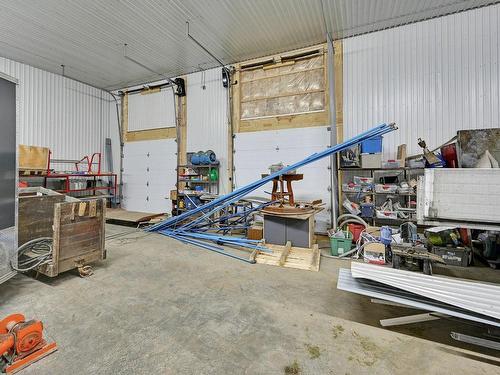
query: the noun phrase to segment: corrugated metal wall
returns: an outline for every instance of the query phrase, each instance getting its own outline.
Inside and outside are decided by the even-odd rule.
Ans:
[[[19,108],[18,128],[19,142],[23,144],[34,145],[49,147],[53,153],[53,158],[60,159],[78,159],[85,155],[97,152],[104,152],[105,137],[113,137],[113,148],[119,148],[117,127],[115,123],[111,123],[111,119],[116,116],[109,112],[115,106],[109,94],[103,91],[67,78],[0,57],[0,71],[19,80],[18,88]]]
[[[227,100],[227,89],[223,87],[221,68],[215,68],[202,72],[194,73],[187,76],[187,152],[193,152],[210,149],[215,152],[220,163],[220,193],[226,193],[229,191],[228,184],[228,123]]]
[[[423,137],[431,148],[436,147],[453,137],[458,129],[490,128],[500,126],[500,68],[499,64],[500,48],[500,5],[487,7],[344,40],[344,135],[346,139],[379,123],[395,121],[400,129],[384,138],[384,155],[393,158],[398,144],[407,143],[410,153],[418,152],[417,137]]]

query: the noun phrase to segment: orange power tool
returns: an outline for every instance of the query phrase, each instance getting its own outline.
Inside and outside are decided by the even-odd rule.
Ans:
[[[44,357],[57,350],[57,346],[55,342],[49,344],[44,340],[42,335],[43,325],[41,321],[35,320],[26,321],[24,315],[20,314],[12,314],[0,321],[0,367],[1,371],[8,374],[12,374],[24,368],[34,362]]]

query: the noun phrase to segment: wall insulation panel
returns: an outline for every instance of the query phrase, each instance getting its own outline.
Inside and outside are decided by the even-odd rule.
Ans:
[[[187,102],[187,152],[207,151],[209,148],[215,152],[220,163],[220,192],[224,194],[229,192],[228,175],[228,125],[227,92],[228,89],[223,87],[221,68],[213,69],[188,75]]]
[[[130,94],[128,98],[128,131],[136,131],[169,127],[175,127],[175,120],[174,97],[171,87],[161,89],[159,92],[149,93],[138,93]]]
[[[110,123],[111,117],[110,113],[112,97],[106,92],[64,77],[0,57],[0,72],[18,79],[19,116],[18,121],[18,141],[22,144],[50,147],[53,153],[52,157],[58,159],[79,159],[83,156],[97,152],[102,152],[104,156],[105,137],[111,137],[113,141],[113,149],[119,148],[118,134],[116,122]],[[114,166],[118,165],[119,160],[114,160]]]
[[[235,169],[234,180],[236,188],[243,186],[261,178],[261,174],[269,173],[268,167],[273,164],[281,162],[286,165],[292,164],[316,152],[322,151],[329,146],[329,132],[326,127],[316,127],[312,128],[292,129],[273,131],[267,131],[240,133],[236,135],[234,145],[235,149],[234,160]],[[304,179],[292,183],[295,199],[309,201],[321,198],[325,204],[325,209],[316,216],[316,231],[324,232],[331,227],[328,209],[332,205],[328,189],[330,185],[329,158],[325,158],[301,168],[296,172],[304,174]],[[250,196],[254,196],[270,198],[270,193],[273,185],[270,183],[250,194]]]
[[[132,211],[136,211],[152,213],[171,213],[171,202],[169,198],[169,194],[170,190],[175,189],[176,179],[176,168],[177,160],[175,155],[177,148],[175,140],[171,139],[134,142],[127,142],[124,147],[123,174],[123,195],[122,208]]]
[[[386,122],[396,122],[400,130],[384,137],[384,157],[394,157],[398,144],[407,143],[409,155],[418,151],[417,138],[423,138],[431,148],[437,147],[456,135],[456,130],[497,127],[500,123],[500,71],[499,67],[500,47],[500,4],[347,39],[343,41],[344,65],[344,138],[347,139],[379,123]]]

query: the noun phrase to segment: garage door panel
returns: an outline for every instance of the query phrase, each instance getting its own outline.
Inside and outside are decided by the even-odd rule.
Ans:
[[[171,211],[171,202],[169,198],[169,191],[175,189],[176,177],[175,171],[177,159],[176,154],[177,146],[173,139],[162,140],[126,143],[124,148],[123,199],[123,208],[133,211],[138,211],[154,213],[162,213]]]
[[[235,136],[235,152],[234,156],[235,174],[234,180],[236,187],[242,187],[261,178],[261,174],[269,172],[268,167],[273,164],[282,162],[286,165],[291,165],[309,156],[314,153],[322,151],[329,146],[330,133],[325,126],[315,128],[293,129],[274,131],[240,133]],[[296,200],[307,200],[322,199],[328,209],[332,206],[329,189],[330,184],[329,159],[326,158],[301,168],[296,172],[304,175],[304,180],[292,183]],[[330,226],[330,214],[326,209],[316,216],[316,231],[325,232]],[[255,196],[270,198],[269,194],[273,188],[271,182],[249,194]]]

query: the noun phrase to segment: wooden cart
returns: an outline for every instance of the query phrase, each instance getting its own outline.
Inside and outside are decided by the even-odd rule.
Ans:
[[[19,246],[33,239],[44,237],[53,237],[52,262],[39,267],[37,271],[49,277],[54,277],[63,272],[76,268],[80,269],[90,263],[106,258],[105,241],[105,213],[106,207],[104,199],[81,200],[60,194],[51,190],[38,187],[33,188],[20,188],[19,193],[18,235]]]

